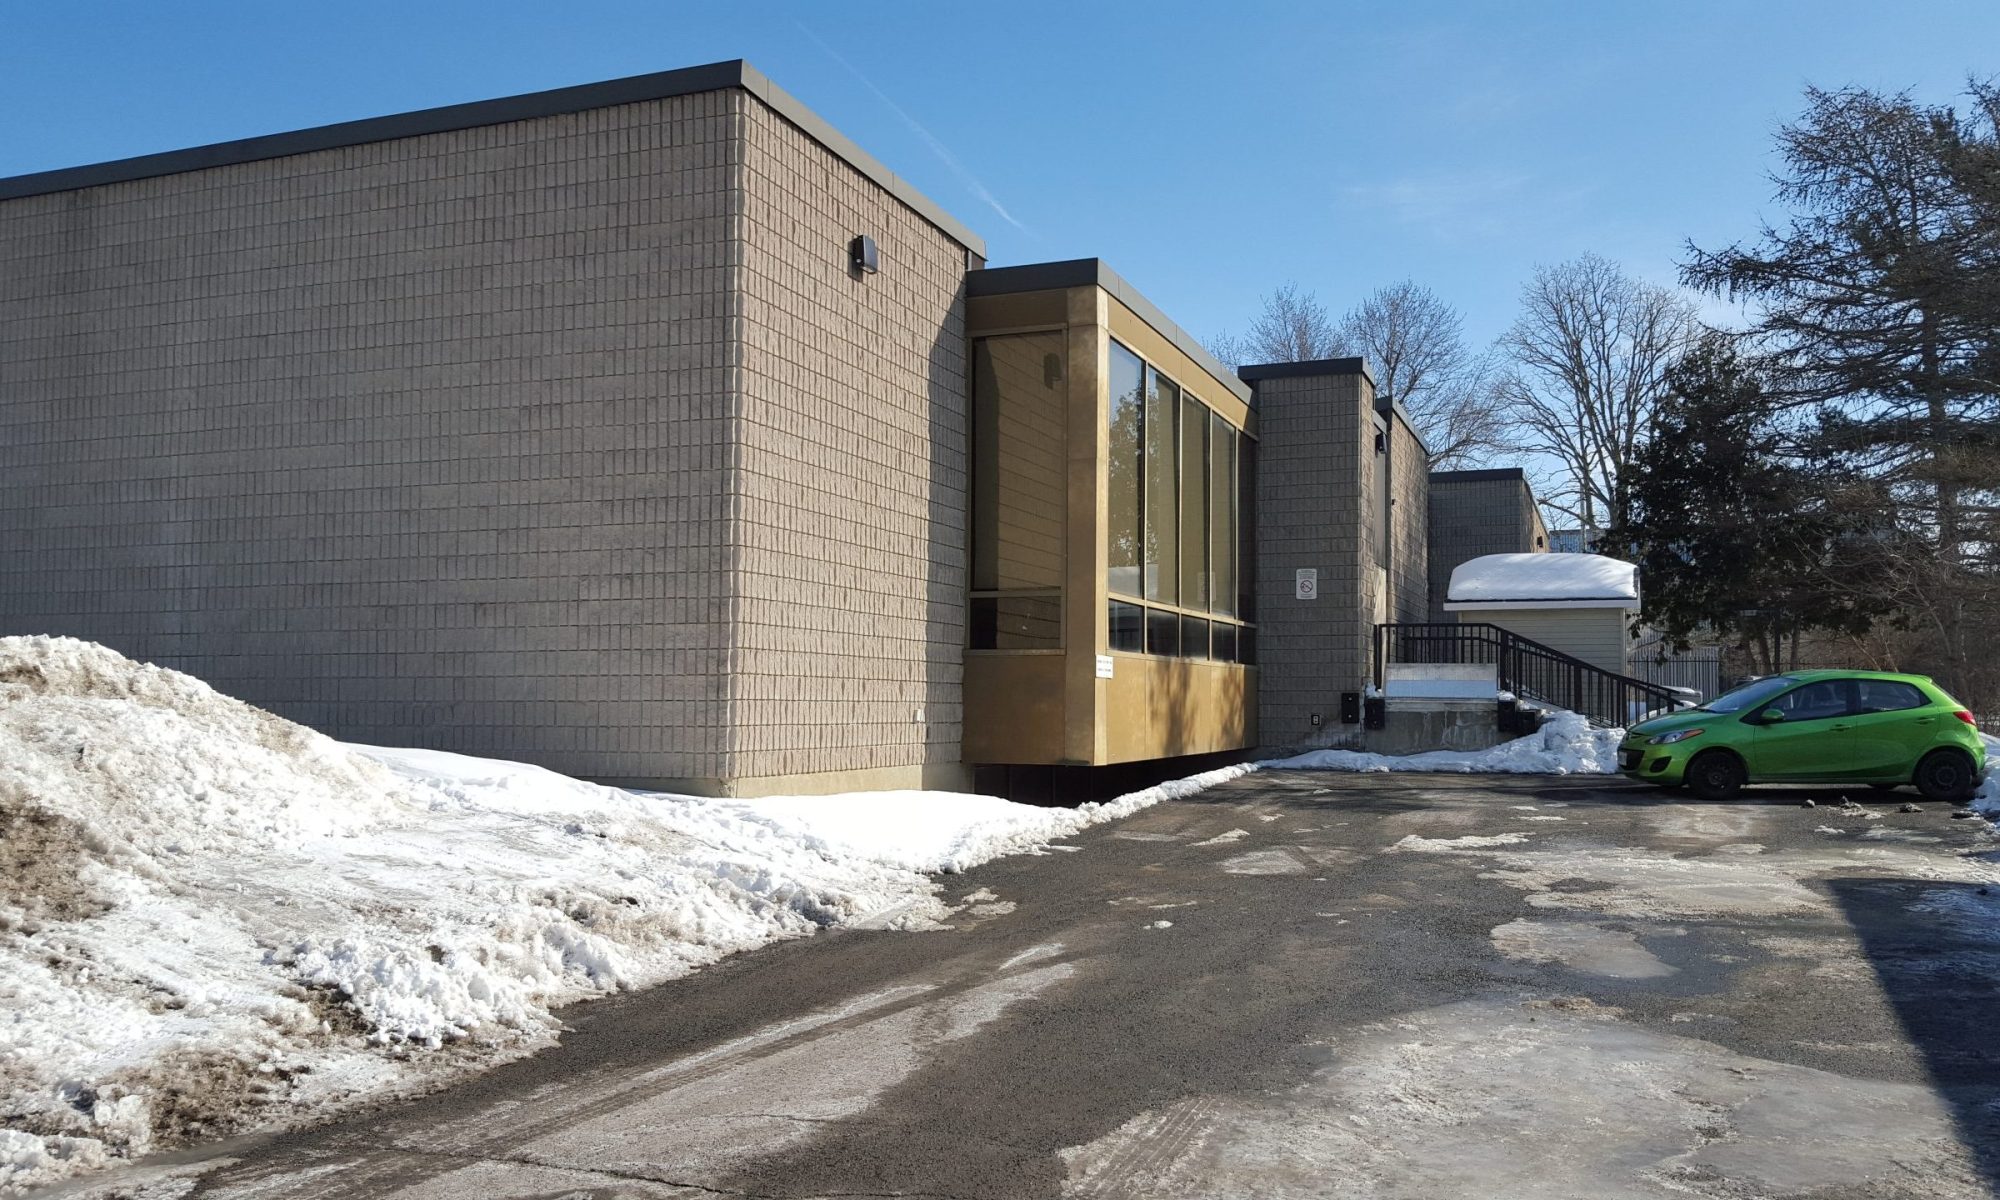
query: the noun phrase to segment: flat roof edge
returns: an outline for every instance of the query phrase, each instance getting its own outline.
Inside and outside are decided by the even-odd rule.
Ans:
[[[1254,404],[1254,392],[1198,341],[1099,258],[1084,258],[1002,267],[989,267],[967,273],[967,297],[972,298],[1091,286],[1102,288],[1211,374],[1245,404]]]
[[[1430,472],[1433,483],[1472,482],[1515,480],[1526,482],[1525,469],[1517,467],[1502,468],[1488,468],[1434,471]]]
[[[1243,365],[1237,369],[1237,376],[1249,382],[1268,380],[1356,374],[1363,376],[1374,386],[1372,374],[1364,358],[1356,356],[1330,359]]]
[[[9,200],[410,137],[448,132],[733,88],[744,89],[964,247],[984,258],[985,241],[741,58],[637,76],[350,121],[0,179],[0,200]]]

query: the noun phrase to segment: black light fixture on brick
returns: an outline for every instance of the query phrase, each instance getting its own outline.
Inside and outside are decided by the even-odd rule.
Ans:
[[[879,254],[876,241],[866,234],[856,236],[849,244],[850,265],[852,270],[859,274],[873,274],[879,271]]]

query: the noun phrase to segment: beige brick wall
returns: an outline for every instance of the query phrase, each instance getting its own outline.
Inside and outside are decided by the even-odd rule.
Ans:
[[[611,778],[714,777],[728,767],[729,616],[736,602],[728,524],[733,441],[730,402],[743,330],[726,299],[742,262],[742,131],[758,101],[727,90],[0,201],[0,632],[76,634],[206,678],[220,688],[347,739],[447,747]]]
[[[739,494],[744,520],[739,646],[732,662],[736,703],[728,774],[749,778],[871,771],[880,782],[949,781],[959,760],[965,610],[969,385],[963,297],[966,250],[767,108],[753,107],[747,115],[745,269]],[[856,234],[871,234],[880,246],[880,274],[850,273],[847,246]]]

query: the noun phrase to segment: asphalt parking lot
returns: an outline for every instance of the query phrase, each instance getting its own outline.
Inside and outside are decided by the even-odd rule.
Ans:
[[[746,955],[677,983],[572,1009],[561,1045],[450,1090],[301,1133],[254,1139],[90,1185],[98,1195],[257,1198],[855,1197],[1591,1197],[1990,1197],[2000,1185],[2000,841],[1943,805],[1842,789],[1755,789],[1724,805],[1604,779],[1263,772],[1094,830],[1063,852],[1001,860],[945,882],[959,909],[948,928],[914,934],[848,929]]]

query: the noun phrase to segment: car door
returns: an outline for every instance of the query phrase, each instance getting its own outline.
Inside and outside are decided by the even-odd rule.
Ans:
[[[1751,741],[1748,767],[1753,779],[1845,779],[1856,775],[1844,740],[1851,708],[1852,682],[1846,679],[1824,679],[1805,683],[1756,710],[1760,713],[1773,708],[1783,713],[1785,720],[1758,726]]]
[[[1920,755],[1935,741],[1939,715],[1929,700],[1917,687],[1903,681],[1875,679],[1856,679],[1854,713],[1848,718],[1845,736],[1851,744],[1858,776],[1869,778],[1909,778]]]

